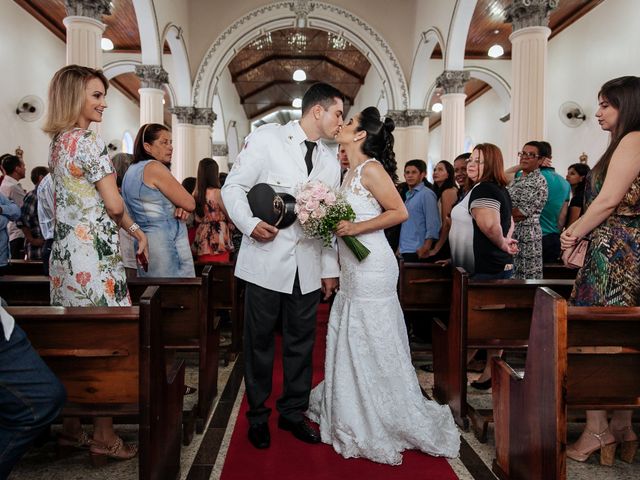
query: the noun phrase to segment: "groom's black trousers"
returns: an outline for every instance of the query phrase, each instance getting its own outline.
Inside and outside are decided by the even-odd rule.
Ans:
[[[249,406],[248,417],[250,424],[266,422],[271,410],[264,405],[272,390],[272,375],[274,356],[274,331],[279,318],[282,318],[283,342],[283,369],[284,378],[283,395],[276,401],[276,406],[281,416],[295,423],[303,419],[303,412],[307,410],[312,381],[312,352],[315,339],[316,317],[320,294],[319,290],[303,295],[300,290],[298,275],[296,275],[292,294],[281,293],[261,287],[251,283],[246,284],[245,294],[244,345],[245,383]]]

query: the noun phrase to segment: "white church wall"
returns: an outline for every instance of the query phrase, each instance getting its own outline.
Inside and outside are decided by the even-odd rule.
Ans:
[[[47,165],[49,138],[41,129],[44,121],[44,115],[37,121],[28,123],[21,120],[15,113],[18,102],[25,95],[36,95],[44,101],[46,109],[48,85],[55,72],[65,64],[66,50],[65,44],[14,2],[4,1],[0,3],[0,57],[4,71],[0,78],[0,153],[13,152],[19,144],[24,151],[24,158],[27,165],[27,178],[21,181],[25,188],[31,189],[32,185],[29,179],[29,172],[34,166]],[[113,139],[121,139],[128,130],[134,137],[138,129],[139,115],[139,108],[115,88],[111,87],[106,98],[108,106],[101,127],[101,135],[107,143]]]

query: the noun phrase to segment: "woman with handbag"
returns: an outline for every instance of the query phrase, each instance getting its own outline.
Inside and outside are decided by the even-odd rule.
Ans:
[[[611,80],[603,85],[598,96],[599,107],[596,116],[602,129],[610,132],[611,140],[608,148],[590,173],[586,183],[585,194],[586,213],[562,232],[561,242],[563,250],[573,250],[588,234],[590,242],[585,255],[584,264],[578,273],[570,301],[573,305],[590,306],[640,306],[640,77],[626,76]],[[631,428],[632,411],[615,411],[608,424],[606,410],[587,411],[587,420],[585,429],[578,440],[567,448],[567,457],[584,463],[592,453],[600,450],[600,463],[606,465],[612,465],[617,444],[621,444],[621,459],[631,463],[638,447],[638,438]]]

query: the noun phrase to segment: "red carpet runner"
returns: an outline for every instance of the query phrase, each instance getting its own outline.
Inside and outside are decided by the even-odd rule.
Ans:
[[[245,414],[248,408],[246,394],[243,399],[223,468],[221,480],[244,480],[248,479],[265,480],[334,480],[352,478],[365,478],[369,480],[409,479],[442,480],[456,480],[457,477],[445,459],[431,457],[420,452],[408,451],[403,454],[403,464],[399,466],[382,465],[363,459],[345,459],[335,452],[331,446],[325,444],[309,445],[294,438],[291,433],[282,431],[277,428],[277,412],[275,408],[275,401],[282,392],[282,369],[280,343],[279,337],[276,341],[276,355],[274,365],[273,391],[268,405],[273,409],[269,422],[271,437],[271,448],[264,450],[258,450],[252,447],[247,438],[248,422]],[[320,382],[324,375],[324,358],[328,316],[328,304],[320,304],[318,318],[317,339],[314,351],[314,385]]]

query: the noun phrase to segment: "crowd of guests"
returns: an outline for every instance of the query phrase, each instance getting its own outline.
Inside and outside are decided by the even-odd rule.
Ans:
[[[0,275],[12,259],[42,260],[50,278],[52,306],[130,306],[126,276],[195,277],[194,262],[227,262],[238,248],[236,230],[229,219],[220,195],[224,177],[213,158],[200,160],[196,178],[179,182],[171,173],[172,142],[170,130],[161,124],[143,124],[136,137],[133,154],[109,158],[105,142],[88,126],[101,120],[107,106],[105,99],[109,84],[101,71],[70,64],[57,72],[49,85],[49,106],[44,130],[51,138],[48,166],[30,170],[34,189],[27,193],[20,183],[28,170],[21,155],[5,154],[0,159]],[[599,94],[598,119],[602,129],[611,133],[610,146],[592,171],[583,162],[570,165],[565,179],[552,168],[552,145],[543,141],[528,141],[518,153],[519,163],[507,170],[499,147],[483,142],[451,162],[443,160],[435,165],[432,184],[426,180],[427,166],[423,160],[413,159],[404,164],[404,180],[398,187],[409,218],[386,236],[399,257],[406,261],[442,262],[460,266],[477,279],[542,278],[544,262],[558,262],[562,251],[588,236],[591,241],[585,262],[577,277],[571,302],[577,305],[637,305],[640,294],[640,214],[640,117],[640,78],[624,77],[606,83]],[[7,474],[38,432],[57,415],[65,397],[62,387],[30,346],[19,328],[0,314],[5,341],[0,348],[4,365],[29,359],[30,391],[15,380],[35,418],[0,418],[0,476]],[[109,458],[128,459],[136,456],[137,447],[125,443],[114,431],[111,418],[96,418],[91,436],[82,429],[79,419],[65,418],[58,442],[61,447],[87,448],[97,464]],[[566,448],[569,457],[582,462],[593,452],[621,443],[638,441],[631,427],[631,411],[615,412],[610,424],[604,411],[587,412],[587,427],[577,443]],[[471,386],[481,389],[490,388],[489,366]],[[344,148],[338,151],[342,168],[349,168]],[[43,405],[41,390],[48,391],[47,405]],[[2,408],[11,401],[0,393]],[[609,279],[615,279],[618,288],[612,289]],[[487,354],[498,357],[500,350]]]

